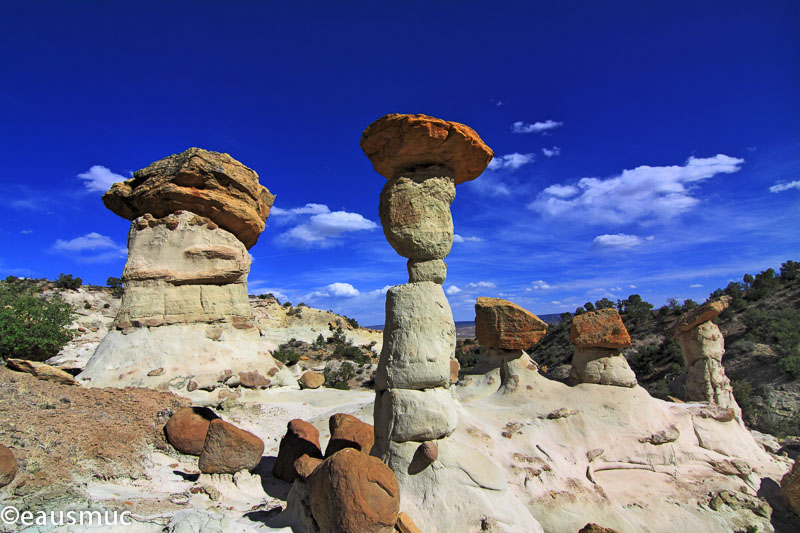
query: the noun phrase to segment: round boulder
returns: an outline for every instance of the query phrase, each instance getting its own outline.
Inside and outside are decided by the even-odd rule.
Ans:
[[[300,377],[299,382],[302,388],[307,389],[315,389],[320,388],[324,384],[325,378],[323,374],[316,372],[312,370],[308,370]]]
[[[3,487],[9,484],[15,478],[17,471],[17,464],[16,459],[12,451],[7,447],[1,444],[0,445],[0,487]]]
[[[167,440],[174,448],[185,454],[199,456],[203,449],[210,422],[219,418],[212,410],[205,407],[183,407],[170,417],[164,428]]]
[[[295,466],[295,462],[304,455],[322,460],[322,455],[319,440],[319,431],[311,424],[301,419],[293,419],[288,424],[286,433],[280,441],[278,455],[273,468],[273,476],[291,483],[297,478],[298,472]]]
[[[213,474],[228,473],[232,474],[242,470],[253,470],[260,462],[264,449],[264,442],[255,435],[220,419],[216,419],[210,423],[204,446],[199,458],[198,467],[202,473]]]

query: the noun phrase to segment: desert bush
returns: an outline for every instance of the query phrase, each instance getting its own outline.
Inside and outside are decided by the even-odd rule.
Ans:
[[[365,364],[370,362],[370,356],[364,355],[360,348],[357,347],[350,344],[337,344],[333,352],[334,357],[338,357],[356,362],[358,364]]]
[[[273,357],[288,366],[292,366],[298,362],[300,358],[300,355],[292,349],[291,340],[289,343],[285,343],[279,346],[277,350],[272,354]]]
[[[13,282],[0,284],[0,356],[4,360],[10,358],[17,358],[35,361],[43,361],[57,354],[73,336],[73,332],[67,329],[74,317],[73,309],[57,295],[47,301],[33,293],[33,289],[18,283]]]
[[[360,327],[358,322],[355,318],[345,317],[344,316],[345,319],[352,328],[356,329]]]
[[[337,326],[334,330],[330,325],[329,328],[333,333],[330,337],[327,338],[327,342],[330,344],[342,345],[343,344],[349,344],[346,336],[341,326]]]
[[[355,369],[352,364],[348,362],[344,362],[336,370],[327,366],[323,372],[326,386],[342,390],[349,390],[350,388],[348,381],[356,376]]]
[[[323,347],[326,343],[325,339],[322,334],[319,334],[317,338],[315,340],[313,344],[318,347]]]
[[[81,287],[82,283],[82,279],[78,277],[74,277],[70,274],[61,273],[55,281],[57,287],[65,289],[76,290]]]
[[[112,295],[116,298],[120,298],[123,293],[123,283],[121,279],[116,277],[108,277],[106,281],[106,285],[112,289]]]

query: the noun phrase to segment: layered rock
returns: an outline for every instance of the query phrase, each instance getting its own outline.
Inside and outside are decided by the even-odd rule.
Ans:
[[[728,295],[709,301],[681,316],[676,324],[669,331],[672,337],[678,340],[687,370],[685,384],[685,398],[690,401],[703,401],[724,407],[732,408],[739,417],[741,411],[734,397],[731,384],[725,373],[722,361],[725,352],[724,345],[724,338],[718,326],[710,320],[722,313],[729,306],[731,299]]]
[[[478,297],[475,306],[476,317],[475,322],[476,336],[479,344],[486,347],[508,350],[526,349],[539,342],[546,332],[546,323],[530,312],[518,305],[504,299],[484,297]]]
[[[569,379],[572,384],[589,383],[627,387],[634,387],[637,383],[636,376],[619,350],[631,346],[630,337],[617,311],[612,308],[608,308],[573,316],[569,340],[577,346],[573,356]]]
[[[380,361],[375,378],[376,398],[374,407],[375,439],[372,454],[381,458],[396,475],[403,500],[412,502],[409,508],[417,522],[447,524],[446,530],[469,530],[474,527],[472,515],[478,514],[488,519],[494,517],[511,525],[511,530],[531,530],[528,521],[515,503],[507,504],[506,480],[498,465],[482,458],[477,450],[464,449],[452,443],[450,437],[457,428],[461,406],[449,389],[451,381],[457,377],[458,366],[451,363],[456,337],[452,313],[442,287],[448,271],[444,261],[453,243],[453,226],[450,205],[455,196],[455,184],[476,178],[491,160],[492,152],[469,127],[421,115],[393,115],[378,120],[364,131],[361,145],[377,171],[388,179],[380,197],[379,213],[386,238],[397,253],[408,259],[409,283],[392,287],[387,293],[385,326]],[[442,508],[455,510],[454,519],[443,518]],[[342,450],[330,458],[336,458],[350,450]],[[470,518],[462,513],[469,508]]]
[[[135,173],[132,180],[115,184],[104,197],[106,204],[116,213],[133,220],[128,237],[128,258],[122,275],[124,295],[112,329],[99,345],[79,379],[92,386],[140,386],[178,390],[212,390],[228,382],[263,387],[293,382],[291,375],[272,359],[255,326],[247,292],[247,278],[251,261],[247,248],[253,244],[262,228],[273,199],[254,172],[226,155],[193,148],[181,154],[171,156]]]

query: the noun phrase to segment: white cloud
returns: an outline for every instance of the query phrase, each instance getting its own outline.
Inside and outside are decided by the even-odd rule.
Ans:
[[[779,193],[793,188],[800,190],[800,180],[796,180],[788,183],[778,183],[770,187],[769,190],[772,193]]]
[[[528,289],[533,290],[546,290],[553,289],[556,287],[549,284],[543,280],[539,280],[532,282],[532,286]]]
[[[106,192],[110,188],[113,183],[126,181],[124,176],[114,173],[107,167],[100,165],[93,165],[88,171],[77,175],[78,178],[85,181],[84,186],[90,191]]]
[[[561,151],[560,147],[556,146],[554,146],[550,149],[542,147],[542,151],[545,156],[549,158],[560,155]]]
[[[494,171],[502,169],[508,169],[515,170],[525,165],[532,163],[535,159],[535,154],[531,153],[512,153],[494,157],[487,167],[490,170]]]
[[[563,122],[554,121],[549,119],[543,122],[525,123],[521,121],[515,122],[512,127],[512,131],[515,133],[527,134],[528,133],[538,133],[557,128],[563,125]]]
[[[595,246],[603,248],[612,248],[629,249],[638,246],[642,244],[642,239],[637,236],[620,233],[616,234],[606,234],[600,235],[594,238],[593,243]]]
[[[25,229],[20,231],[21,234],[26,235],[32,234],[34,233],[33,230]]]
[[[465,186],[475,190],[479,194],[484,196],[499,197],[511,195],[511,190],[509,186],[492,173],[485,173],[478,179],[468,182]]]
[[[337,211],[333,212],[322,212],[312,215],[305,223],[295,226],[280,236],[279,240],[289,245],[304,246],[316,246],[325,247],[333,245],[341,234],[349,232],[372,230],[378,228],[377,224],[357,213],[352,213],[344,211]],[[318,206],[311,210],[318,210],[322,207],[326,207],[319,204],[307,204],[307,207],[297,209],[305,209],[310,205]]]
[[[385,295],[387,292],[392,286],[391,285],[387,285],[382,288],[373,290],[368,293],[369,294],[373,296],[378,296]]]
[[[324,204],[308,203],[304,206],[287,209],[283,209],[279,207],[272,207],[270,210],[270,216],[274,216],[288,218],[293,218],[299,215],[312,215],[325,213],[329,213],[330,209]]]
[[[636,285],[630,284],[628,287],[631,289],[636,289],[637,287]]]
[[[721,154],[708,158],[690,157],[682,167],[677,165],[660,167],[642,166],[623,171],[620,175],[607,179],[583,178],[575,185],[553,185],[544,190],[535,201],[528,204],[528,208],[553,217],[569,217],[599,223],[621,224],[636,221],[647,222],[652,218],[667,219],[685,212],[698,204],[701,200],[691,195],[691,184],[717,175],[738,172],[745,160]],[[578,189],[577,194],[571,194],[574,188]]]
[[[693,284],[688,287],[693,288],[700,288],[704,286],[701,284]]]
[[[52,248],[56,251],[77,253],[78,252],[118,248],[118,246],[108,237],[95,232],[92,232],[83,236],[67,241],[60,239],[56,240]]]
[[[454,295],[460,293],[462,289],[454,285],[450,285],[446,291],[446,294],[450,295]]]
[[[476,236],[463,236],[458,234],[454,234],[453,240],[457,243],[470,242],[479,242],[484,241],[484,239]]]
[[[481,281],[477,282],[472,282],[467,284],[466,287],[469,289],[487,289],[496,288],[496,285],[494,283],[485,281]]]
[[[312,292],[307,297],[307,299],[319,298],[338,297],[352,298],[357,296],[361,293],[349,283],[339,282],[334,282],[322,288],[322,290]]]
[[[580,192],[580,189],[574,186],[568,185],[564,185],[554,184],[544,189],[543,193],[549,195],[560,198],[566,198],[574,196]]]

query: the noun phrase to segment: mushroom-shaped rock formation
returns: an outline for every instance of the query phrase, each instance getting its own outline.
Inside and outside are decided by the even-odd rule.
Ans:
[[[619,350],[631,346],[630,337],[617,311],[612,308],[608,308],[573,316],[569,340],[577,346],[573,356],[569,382],[574,384],[583,383],[632,387],[637,384],[636,376]]]
[[[539,342],[546,332],[547,324],[534,314],[516,304],[504,299],[484,297],[478,297],[475,306],[476,317],[475,322],[476,336],[479,344],[486,347],[507,350],[513,350],[526,349]]]
[[[247,292],[247,278],[251,260],[246,248],[253,245],[264,225],[273,197],[258,182],[257,174],[228,155],[192,148],[185,152],[168,157],[134,173],[134,179],[113,185],[103,200],[116,213],[133,220],[128,235],[128,258],[122,275],[124,295],[112,329],[99,345],[78,380],[91,386],[140,386],[190,392],[196,390],[212,391],[226,383],[245,383],[241,376],[270,376],[267,386],[294,382],[291,373],[273,359],[254,324]],[[163,372],[149,372],[155,368],[163,368]]]
[[[466,509],[484,516],[500,518],[517,530],[532,530],[507,501],[506,482],[499,466],[450,443],[450,435],[457,429],[459,404],[449,390],[456,333],[451,310],[442,287],[447,271],[444,259],[449,253],[453,240],[453,225],[450,210],[457,184],[476,178],[488,165],[493,153],[471,129],[463,125],[421,115],[395,115],[382,117],[363,132],[361,146],[377,171],[388,179],[380,196],[379,212],[386,238],[398,254],[408,259],[409,283],[389,288],[386,300],[386,317],[380,361],[375,378],[376,398],[374,407],[375,441],[371,453],[382,459],[397,476],[403,501],[410,502],[421,526],[447,520],[447,530],[468,530],[463,513],[454,521],[428,506],[429,494],[438,494],[444,505],[456,510]],[[439,459],[433,460],[421,451],[432,449],[434,440]],[[484,472],[492,472],[491,481],[485,481]],[[470,486],[455,492],[452,487],[462,487],[465,483]],[[330,457],[335,458],[349,450],[343,450]]]
[[[421,114],[414,115],[404,114],[388,114],[370,125],[363,133],[361,141],[361,148],[370,159],[376,172],[389,179],[408,171],[427,166],[444,166],[452,171],[451,177],[456,185],[475,179],[483,172],[493,157],[493,151],[484,143],[473,129],[463,124],[448,121]]]
[[[102,196],[106,207],[123,218],[133,220],[148,213],[155,218],[163,218],[179,210],[186,210],[208,218],[237,237],[249,249],[254,245],[264,228],[274,197],[264,186],[260,185],[257,173],[234,159],[230,155],[196,148],[190,148],[184,152],[172,155],[135,172],[133,178],[121,183],[116,183]]]
[[[687,369],[684,390],[685,399],[692,401],[706,401],[713,404],[731,408],[740,416],[741,411],[734,397],[730,381],[725,374],[722,360],[724,353],[724,338],[718,326],[710,321],[721,313],[730,305],[731,299],[728,295],[711,300],[681,316],[678,321],[669,331],[672,337],[678,339]]]

